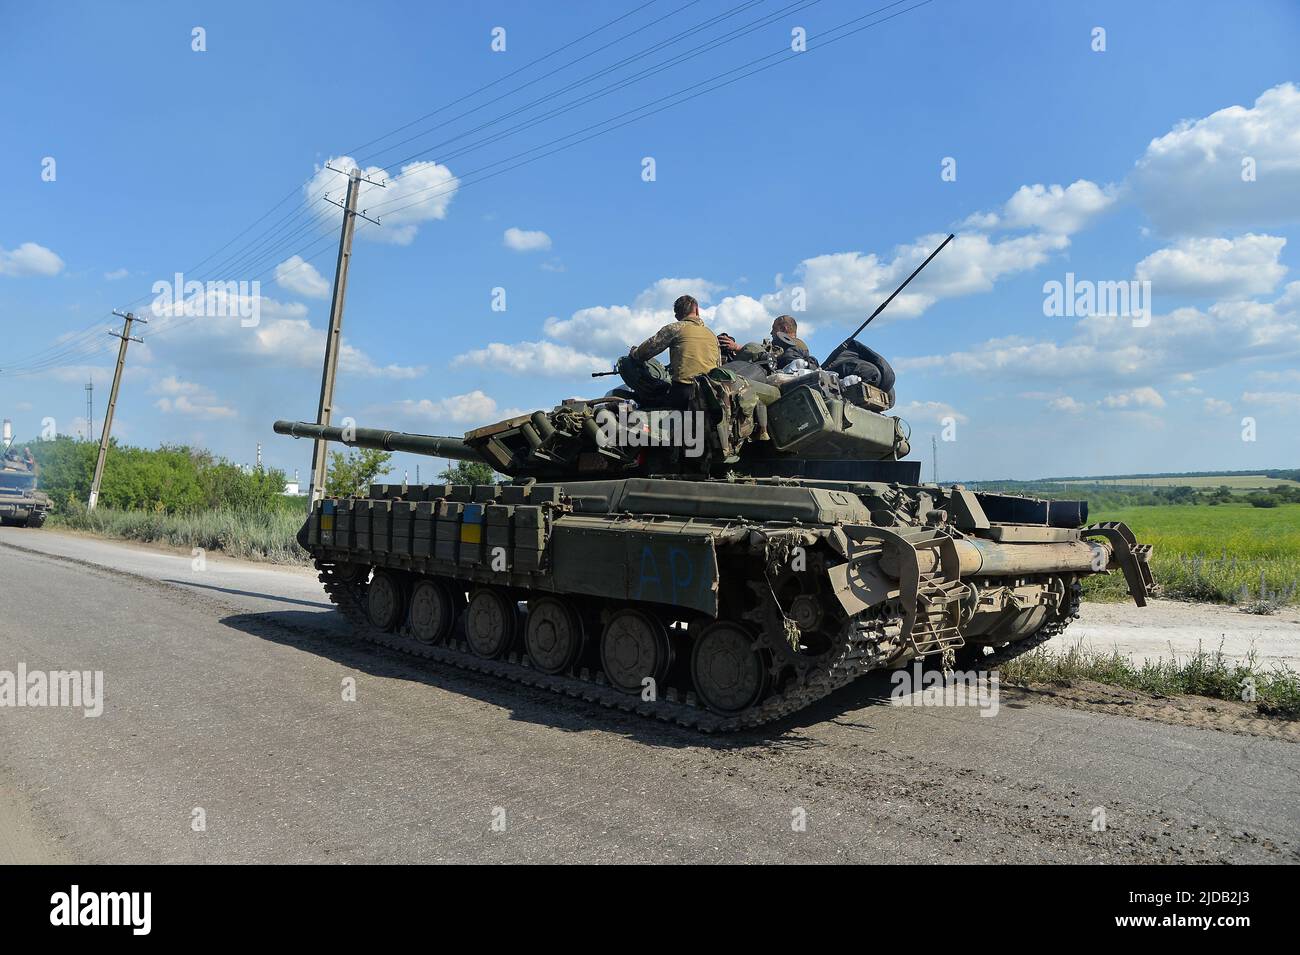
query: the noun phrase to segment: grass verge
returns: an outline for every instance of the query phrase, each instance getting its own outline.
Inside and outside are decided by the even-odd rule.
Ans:
[[[186,549],[201,548],[207,551],[219,551],[235,558],[290,564],[306,564],[311,561],[297,544],[296,535],[304,519],[300,512],[283,509],[249,511],[227,508],[188,514],[170,514],[99,507],[92,511],[79,510],[52,514],[49,524],[109,537],[148,543],[161,543]]]
[[[1117,651],[1106,652],[1087,649],[1079,643],[1062,652],[1054,652],[1045,647],[1031,651],[999,668],[1003,681],[1009,684],[1044,684],[1068,686],[1077,681],[1088,680],[1164,696],[1186,694],[1226,700],[1253,702],[1261,715],[1292,720],[1300,719],[1300,674],[1281,666],[1266,671],[1258,665],[1253,651],[1244,661],[1225,658],[1221,648],[1211,653],[1199,647],[1196,653],[1181,658],[1171,652],[1170,659],[1144,660],[1140,665]],[[1254,700],[1249,699],[1249,687],[1253,687]]]

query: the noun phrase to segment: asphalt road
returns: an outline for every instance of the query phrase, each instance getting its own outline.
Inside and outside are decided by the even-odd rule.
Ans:
[[[350,639],[309,572],[211,558],[197,571],[188,557],[52,532],[0,529],[0,591],[6,611],[0,634],[0,671],[78,669],[104,672],[103,714],[92,718],[72,708],[0,707],[0,861],[141,862],[717,861],[1006,862],[1300,862],[1300,747],[1293,743],[1029,703],[1006,702],[991,719],[973,708],[891,707],[887,679],[859,681],[808,712],[760,733],[713,739],[461,672],[438,670]],[[343,699],[347,680],[355,680],[355,702]],[[1099,808],[1105,812],[1105,831],[1093,831]]]

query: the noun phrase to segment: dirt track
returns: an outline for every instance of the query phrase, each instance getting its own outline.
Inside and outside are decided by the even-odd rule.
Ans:
[[[1199,647],[1211,652],[1222,646],[1225,655],[1242,659],[1253,649],[1260,664],[1266,666],[1277,663],[1300,671],[1300,608],[1288,607],[1273,615],[1263,616],[1243,613],[1234,607],[1156,599],[1148,608],[1138,609],[1127,603],[1085,603],[1079,620],[1071,626],[1068,636],[1070,642],[1082,640],[1086,646],[1105,651],[1115,648],[1137,660],[1194,654]]]

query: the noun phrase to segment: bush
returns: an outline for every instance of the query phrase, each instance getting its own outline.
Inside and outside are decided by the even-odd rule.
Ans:
[[[98,504],[108,507],[171,514],[188,514],[210,509],[264,510],[277,508],[285,483],[284,473],[276,469],[245,470],[202,449],[165,445],[153,450],[121,445],[110,441]],[[59,435],[56,439],[31,441],[28,445],[40,466],[39,485],[51,498],[57,510],[66,510],[88,500],[98,448],[97,444]]]

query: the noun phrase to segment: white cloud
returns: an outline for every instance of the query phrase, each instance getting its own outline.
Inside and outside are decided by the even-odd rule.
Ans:
[[[1203,408],[1207,414],[1220,415],[1226,415],[1232,413],[1233,408],[1232,403],[1210,397],[1203,398]]]
[[[1272,391],[1274,392],[1244,392],[1240,400],[1246,405],[1261,405],[1285,412],[1300,412],[1300,393]]]
[[[1151,281],[1154,295],[1202,295],[1226,298],[1240,298],[1271,293],[1288,271],[1278,260],[1287,239],[1280,237],[1248,233],[1236,238],[1185,238],[1144,258],[1136,267],[1137,278]]]
[[[568,346],[545,341],[535,342],[520,342],[512,344],[494,343],[458,356],[451,362],[455,366],[472,365],[502,371],[547,376],[573,376],[594,371],[608,370],[612,363],[610,359],[582,352]]]
[[[1070,396],[1062,396],[1049,400],[1048,405],[1052,410],[1069,414],[1080,414],[1087,410],[1087,405]]]
[[[824,254],[802,260],[789,278],[777,274],[773,291],[756,298],[748,295],[732,295],[710,304],[727,287],[702,278],[662,278],[638,294],[629,305],[592,306],[574,311],[568,318],[550,317],[543,324],[544,335],[565,347],[563,351],[545,351],[549,342],[525,342],[514,345],[495,344],[459,357],[456,362],[516,368],[556,368],[555,374],[571,374],[597,360],[591,352],[617,357],[674,319],[671,305],[681,294],[693,294],[701,303],[701,317],[716,332],[726,332],[743,341],[768,335],[773,318],[786,312],[795,315],[804,338],[824,321],[841,324],[850,317],[865,317],[945,239],[944,234],[930,234],[896,247],[889,257],[855,251]],[[1007,201],[1002,212],[978,217],[977,231],[962,231],[880,318],[881,322],[918,316],[938,300],[989,291],[1000,278],[1037,267],[1070,246],[1069,235],[1113,204],[1116,190],[1081,179],[1068,186],[1024,186]],[[1025,235],[994,238],[980,229],[1038,229]]]
[[[907,404],[895,408],[890,412],[910,421],[918,421],[939,424],[946,424],[944,418],[950,418],[959,423],[967,423],[969,420],[967,416],[957,411],[949,404],[936,401],[912,401]]]
[[[1149,386],[1143,386],[1124,393],[1107,395],[1101,401],[1102,406],[1109,409],[1148,408],[1164,408],[1166,403],[1162,396],[1153,388]]]
[[[237,317],[211,317],[195,318],[172,315],[170,306],[154,312],[160,318],[151,327],[151,339],[163,352],[192,352],[195,359],[209,365],[225,360],[239,366],[251,361],[319,369],[324,354],[325,330],[312,325],[307,319],[308,308],[301,302],[281,302],[264,295],[259,296],[260,320],[256,326],[243,327],[238,315],[251,313],[251,296],[228,296],[220,291],[206,297],[208,311],[216,316],[231,312]],[[394,379],[411,379],[424,373],[425,366],[381,365],[345,340],[339,351],[339,369],[346,374]]]
[[[702,309],[702,319],[718,333],[727,332],[742,343],[748,339],[758,339],[770,335],[772,322],[777,313],[771,311],[761,302],[747,295],[736,295],[723,298],[716,306]],[[816,327],[801,315],[796,317],[798,333],[801,337],[810,335]]]
[[[608,356],[600,361],[600,367],[608,368],[612,357],[625,354],[630,346],[646,339],[664,325],[674,321],[672,305],[681,294],[692,294],[701,304],[701,317],[711,325],[719,308],[706,305],[724,287],[701,278],[662,278],[639,293],[631,305],[595,306],[577,310],[568,318],[549,317],[544,323],[544,332],[549,337],[573,347],[597,351]],[[752,324],[755,310],[762,314],[763,306],[751,299],[742,303],[738,298],[724,302],[723,318],[734,321],[739,331]],[[526,349],[535,349],[546,343],[524,343],[520,346]]]
[[[226,419],[236,417],[237,413],[234,409],[217,403],[215,395],[208,389],[196,383],[183,380],[175,376],[167,376],[156,382],[150,391],[164,395],[153,404],[162,412],[168,414],[175,414],[207,420]]]
[[[358,210],[381,221],[379,227],[362,219],[357,222],[356,237],[406,246],[413,241],[421,224],[446,218],[449,207],[459,188],[460,182],[447,167],[434,162],[418,161],[403,166],[399,174],[391,177],[382,167],[374,166],[363,169],[358,196]],[[322,195],[341,203],[346,195],[348,177],[321,166],[303,189],[320,221],[331,229],[336,229],[341,221],[342,211],[318,196]],[[350,170],[358,164],[350,157],[330,157],[326,165],[339,170]],[[387,186],[372,185],[367,179]]]
[[[980,376],[1011,375],[1035,379],[1076,380],[1081,376],[1105,383],[1147,381],[1185,380],[1188,374],[1256,359],[1282,360],[1300,356],[1300,282],[1291,282],[1275,302],[1223,301],[1204,309],[1184,308],[1153,316],[1149,326],[1138,328],[1126,320],[1099,316],[1082,319],[1073,326],[1073,337],[1062,343],[1015,336],[991,339],[969,348],[946,353],[899,358],[892,363],[899,372],[921,370]]]
[[[683,295],[690,295],[696,298],[702,308],[708,305],[716,294],[724,290],[725,286],[700,278],[662,278],[640,293],[633,302],[634,308],[648,310],[670,310],[677,298]]]
[[[1078,232],[1115,203],[1117,191],[1113,186],[1102,187],[1090,181],[1080,179],[1066,187],[1056,184],[1048,186],[1041,184],[1021,186],[1005,204],[1001,216],[977,215],[972,224],[978,223],[985,229],[995,226],[1006,229],[1033,229],[1055,234],[1069,235]]]
[[[108,281],[116,281],[126,277],[130,274],[128,269],[124,268],[120,268],[103,274],[103,278]]]
[[[702,303],[709,301],[723,287],[702,279],[660,279],[635,297],[633,305],[596,306],[577,310],[567,320],[552,316],[544,322],[544,331],[547,336],[574,349],[594,351],[607,357],[598,360],[600,368],[608,368],[613,358],[627,353],[629,347],[643,341],[665,325],[676,320],[671,305],[680,294],[692,294]],[[746,295],[726,296],[715,305],[701,305],[701,317],[708,326],[718,332],[726,331],[741,340],[767,334],[777,313],[769,310],[763,302]],[[534,349],[546,344],[524,342],[517,346],[497,346],[503,348]],[[813,328],[799,316],[800,332],[805,334]]]
[[[1181,122],[1168,133],[1151,141],[1130,177],[1135,196],[1157,227],[1168,233],[1210,233],[1228,229],[1257,228],[1287,224],[1300,220],[1300,89],[1288,82],[1264,91],[1250,108],[1236,105],[1221,109],[1203,118]],[[1243,161],[1254,160],[1255,181],[1243,180]]]
[[[945,235],[933,234],[896,248],[888,261],[873,253],[843,252],[816,256],[802,261],[790,279],[777,276],[778,290],[762,297],[763,305],[774,315],[793,310],[795,289],[805,289],[807,313],[814,318],[839,322],[850,316],[865,317],[943,241]],[[919,316],[938,300],[990,291],[1000,278],[1035,268],[1070,245],[1065,234],[1043,232],[997,240],[978,232],[963,232],[897,297],[877,321],[883,324],[899,319]]]
[[[32,276],[51,277],[59,274],[64,268],[64,261],[53,251],[34,242],[25,242],[13,250],[0,249],[0,275],[20,277]]]
[[[503,240],[506,247],[514,251],[523,252],[546,251],[552,247],[552,241],[548,234],[539,230],[529,231],[513,227],[505,229]]]
[[[166,376],[158,381],[151,390],[157,393],[174,396],[183,394],[194,395],[203,392],[202,386],[192,382],[187,382],[174,376]]]
[[[519,408],[500,408],[494,398],[482,391],[477,389],[467,393],[436,400],[427,399],[398,401],[394,406],[398,414],[434,423],[466,424],[472,426],[479,426],[523,414]]]
[[[275,267],[275,278],[278,285],[290,292],[312,298],[325,299],[331,295],[331,285],[310,262],[295,254]]]

